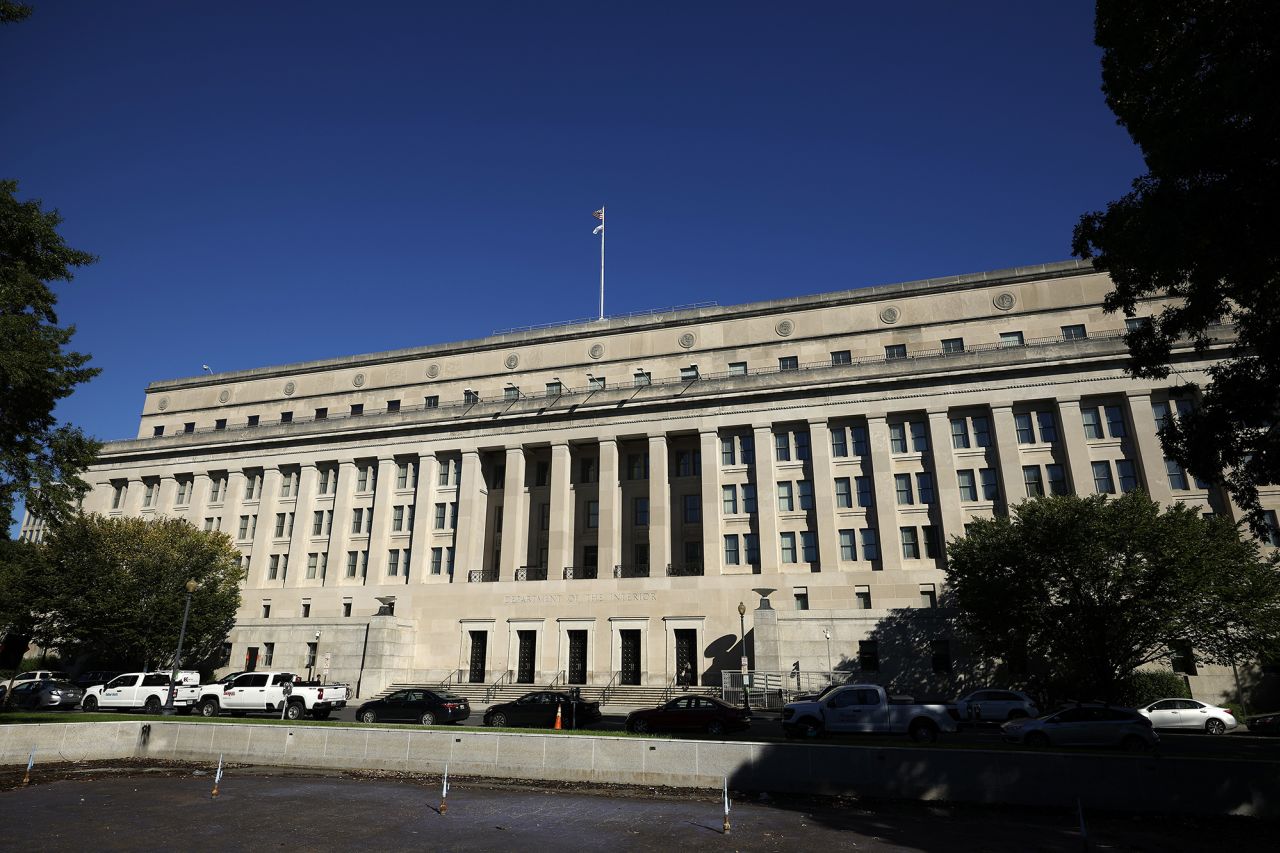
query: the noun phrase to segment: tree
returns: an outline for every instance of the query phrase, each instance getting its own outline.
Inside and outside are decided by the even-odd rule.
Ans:
[[[1280,280],[1280,115],[1274,85],[1280,74],[1280,5],[1268,0],[1098,0],[1095,42],[1103,49],[1102,72],[1106,101],[1143,153],[1148,172],[1134,180],[1131,192],[1101,210],[1083,215],[1074,232],[1073,252],[1113,278],[1115,290],[1105,299],[1104,308],[1135,317],[1143,300],[1168,295],[1171,304],[1126,337],[1131,355],[1129,370],[1134,376],[1163,379],[1169,375],[1173,343],[1190,338],[1203,353],[1221,323],[1234,326],[1236,338],[1226,358],[1212,367],[1197,411],[1181,419],[1162,435],[1166,452],[1204,480],[1222,481],[1259,531],[1263,523],[1256,487],[1280,480],[1280,302],[1273,298]]]
[[[1242,539],[1236,527],[1223,517],[1202,518],[1199,510],[1179,503],[1166,510],[1137,490],[1118,498],[1059,496],[1029,500],[1014,508],[1011,517],[972,520],[965,536],[949,543],[947,583],[961,622],[988,655],[1011,659],[1023,656],[1046,670],[1051,681],[1079,696],[1118,700],[1128,677],[1142,665],[1172,657],[1171,644],[1190,643],[1199,662],[1225,665],[1259,652],[1280,636],[1280,558],[1262,559],[1255,539]]]
[[[181,519],[106,518],[98,515],[76,515],[53,530],[45,546],[49,575],[44,596],[35,603],[36,621],[33,638],[40,645],[59,649],[65,661],[87,655],[116,664],[151,668],[171,662],[185,609],[185,583],[192,578],[199,584],[192,598],[183,659],[189,662],[210,661],[219,654],[240,603],[240,583],[243,577],[238,553],[225,533],[200,531]]]
[[[34,623],[34,615],[31,603],[42,595],[39,584],[49,576],[44,549],[34,543],[18,540],[0,539],[0,669],[17,669],[29,646]]]
[[[18,202],[16,181],[0,181],[0,517],[11,518],[17,497],[23,497],[30,512],[55,525],[65,518],[88,487],[78,475],[93,462],[100,445],[74,426],[57,424],[53,411],[57,401],[70,395],[76,386],[98,374],[97,368],[86,367],[90,356],[67,349],[75,327],[59,327],[55,307],[57,299],[48,283],[72,280],[72,269],[95,261],[93,255],[67,247],[57,230],[61,220],[56,211],[43,212],[39,201]]]
[[[11,2],[10,0],[0,0],[0,24],[15,23],[24,20],[30,16],[33,10],[31,6],[24,4]]]

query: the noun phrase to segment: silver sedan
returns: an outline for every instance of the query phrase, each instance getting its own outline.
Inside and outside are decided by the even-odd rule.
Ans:
[[[1230,710],[1193,699],[1170,698],[1156,701],[1138,710],[1139,713],[1151,720],[1153,726],[1158,729],[1174,729],[1186,731],[1199,731],[1214,735],[1219,735],[1236,728],[1239,724]]]

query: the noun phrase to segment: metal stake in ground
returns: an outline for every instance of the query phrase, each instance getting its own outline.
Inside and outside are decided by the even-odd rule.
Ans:
[[[217,798],[219,794],[219,786],[223,773],[223,754],[220,753],[218,766],[215,774],[214,785],[211,794],[211,798]]]
[[[729,834],[731,830],[730,818],[731,802],[727,786],[727,776],[724,777],[723,800],[724,815],[723,822],[723,834]]]
[[[27,786],[30,781],[30,775],[34,762],[35,749],[34,747],[30,750],[28,763],[22,782],[22,786]]]
[[[442,782],[441,797],[441,803],[438,811],[442,815],[447,814],[447,797],[449,788],[448,775],[448,763],[446,763]]]

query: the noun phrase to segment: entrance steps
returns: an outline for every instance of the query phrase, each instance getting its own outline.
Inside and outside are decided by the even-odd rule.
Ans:
[[[718,687],[706,686],[681,687],[677,686],[614,685],[607,688],[602,685],[569,685],[557,684],[553,687],[535,684],[504,684],[497,687],[481,683],[449,683],[443,688],[454,694],[465,698],[473,705],[484,705],[512,701],[530,692],[541,690],[566,690],[575,686],[579,688],[581,697],[587,701],[598,701],[605,705],[638,708],[657,706],[673,696],[691,693],[719,698],[722,690]],[[411,688],[441,690],[440,683],[394,683],[372,698],[382,698],[394,691]]]

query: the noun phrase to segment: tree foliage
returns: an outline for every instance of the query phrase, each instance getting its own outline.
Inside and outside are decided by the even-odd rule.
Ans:
[[[948,589],[962,621],[986,654],[1010,659],[1024,657],[1048,671],[1049,679],[1080,696],[1117,700],[1129,675],[1145,664],[1171,657],[1170,643],[1189,642],[1202,663],[1226,664],[1253,656],[1280,638],[1280,570],[1275,557],[1264,561],[1255,540],[1241,538],[1236,527],[1222,517],[1202,518],[1198,510],[1178,503],[1162,512],[1158,504],[1139,491],[1118,498],[1059,496],[1029,500],[1014,508],[1012,517],[973,520],[966,535],[949,544]]]
[[[1142,300],[1167,294],[1174,299],[1145,326],[1129,333],[1130,371],[1138,377],[1168,377],[1172,346],[1179,339],[1192,339],[1203,352],[1220,324],[1234,325],[1237,338],[1227,358],[1211,368],[1200,407],[1163,435],[1167,452],[1204,480],[1223,480],[1237,502],[1261,525],[1257,486],[1280,481],[1280,302],[1273,298],[1280,280],[1280,118],[1276,92],[1280,66],[1280,5],[1270,0],[1098,0],[1095,42],[1103,49],[1102,72],[1106,101],[1143,153],[1148,172],[1135,180],[1129,194],[1082,218],[1075,229],[1073,251],[1111,276],[1116,289],[1106,298],[1105,309],[1136,316]]]
[[[87,655],[112,663],[148,669],[171,662],[183,615],[186,581],[193,579],[199,584],[192,598],[183,658],[188,664],[211,660],[219,654],[240,603],[240,582],[243,576],[238,553],[225,533],[201,531],[180,519],[107,518],[95,515],[76,515],[53,531],[44,547],[48,571],[42,582],[31,585],[42,590],[33,603],[34,620],[33,639],[44,647],[59,649],[65,661]]]
[[[48,283],[72,279],[71,269],[94,262],[94,256],[68,247],[56,230],[61,221],[56,211],[42,211],[39,200],[17,201],[17,182],[0,180],[0,517],[11,518],[17,497],[23,497],[29,510],[54,525],[65,517],[88,487],[78,475],[93,461],[100,446],[76,427],[57,423],[53,413],[56,403],[100,371],[87,365],[90,356],[67,349],[75,328],[59,326],[55,309],[57,298]]]

